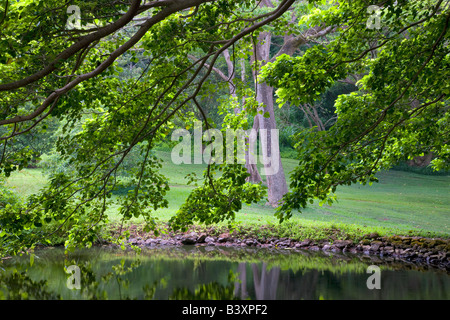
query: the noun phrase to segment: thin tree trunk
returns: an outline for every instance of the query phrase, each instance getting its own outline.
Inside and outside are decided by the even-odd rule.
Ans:
[[[324,131],[325,127],[323,123],[318,114],[317,109],[314,105],[307,104],[303,105],[299,105],[300,109],[304,112],[311,129],[313,127],[312,122],[313,121],[316,126],[318,131]]]
[[[246,166],[247,170],[250,175],[246,180],[250,182],[256,183],[263,182],[257,167],[256,154],[257,150],[256,149],[256,136],[250,135],[246,140],[246,146],[247,146],[245,154]],[[259,119],[255,118],[253,125],[253,134],[257,134],[259,130]]]
[[[250,151],[255,150],[255,146],[256,140],[251,139],[249,136],[246,140],[246,145],[245,156],[246,166],[247,170],[250,175],[246,180],[250,182],[257,183],[262,182],[262,179],[258,171],[256,159],[254,154]],[[230,94],[233,98],[237,98],[235,83],[234,84],[235,74],[236,76],[233,62],[231,61],[231,57],[227,49],[223,54],[225,58],[227,66],[228,72],[228,82],[229,86]],[[241,79],[244,83],[245,79],[245,64],[241,61],[242,70],[241,71]],[[258,122],[254,121],[253,130],[258,131],[259,127]],[[234,111],[236,115],[242,110],[236,107]],[[243,107],[245,104],[245,96],[243,99]]]

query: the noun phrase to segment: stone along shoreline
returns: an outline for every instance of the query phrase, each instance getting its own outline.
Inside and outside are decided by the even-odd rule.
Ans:
[[[302,240],[296,240],[285,237],[281,238],[271,237],[261,239],[232,232],[223,232],[218,234],[206,231],[191,231],[183,233],[172,233],[156,236],[151,233],[132,232],[127,244],[143,247],[170,246],[181,246],[185,245],[204,246],[248,247],[282,249],[319,251],[337,253],[347,253],[373,256],[385,259],[400,260],[410,263],[420,264],[445,270],[450,273],[450,239],[398,236],[380,236],[375,233],[365,235],[361,240],[335,240],[331,239],[315,240],[306,239]]]

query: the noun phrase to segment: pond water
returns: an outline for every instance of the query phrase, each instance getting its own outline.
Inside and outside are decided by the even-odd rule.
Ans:
[[[229,300],[233,299],[266,300],[311,300],[328,299],[332,300],[425,299],[450,299],[450,275],[445,271],[374,257],[320,252],[247,248],[181,246],[183,247],[165,247],[143,250],[140,255],[106,247],[77,251],[66,256],[62,249],[55,248],[36,251],[32,266],[29,256],[15,257],[3,261],[0,265],[0,299],[12,300],[23,299],[34,299],[47,300],[56,299],[79,300],[102,299],[137,299],[170,300],[212,299]],[[379,272],[368,271],[369,265],[378,267]]]

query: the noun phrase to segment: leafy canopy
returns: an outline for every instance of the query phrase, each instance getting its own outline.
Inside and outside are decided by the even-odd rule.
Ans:
[[[316,25],[323,23],[336,28],[337,33],[329,43],[319,43],[298,57],[284,55],[265,67],[264,78],[271,85],[278,88],[277,93],[280,102],[303,103],[314,101],[323,91],[337,81],[347,77],[356,79],[359,90],[339,97],[336,103],[337,123],[326,132],[300,132],[297,136],[297,147],[300,161],[292,176],[291,190],[277,214],[281,220],[291,215],[293,209],[302,209],[316,197],[322,202],[333,203],[336,186],[359,182],[363,183],[377,181],[373,174],[382,169],[386,169],[402,160],[429,153],[435,155],[431,165],[437,170],[449,168],[450,162],[449,106],[450,50],[448,45],[450,9],[446,1],[385,1],[380,5],[378,16],[380,28],[372,27],[370,23],[374,16],[367,8],[367,1],[345,1],[322,10],[316,9],[301,19],[301,23]]]
[[[213,66],[222,52],[241,40],[257,35],[259,29],[280,17],[290,8],[294,1],[286,0],[267,10],[257,10],[258,2],[252,0],[240,1],[176,0],[154,1],[91,1],[62,3],[58,1],[27,0],[0,2],[0,49],[2,53],[0,65],[0,123],[2,150],[0,172],[5,176],[30,164],[38,155],[32,147],[14,148],[19,138],[40,131],[56,120],[60,125],[54,149],[67,169],[54,172],[47,186],[20,205],[6,205],[0,212],[0,240],[5,253],[13,253],[40,243],[47,244],[53,235],[64,234],[66,248],[92,244],[108,220],[106,212],[111,205],[118,206],[123,222],[135,217],[143,217],[149,230],[156,228],[154,212],[168,204],[165,198],[170,183],[159,171],[162,162],[154,155],[154,147],[174,129],[176,124],[193,122],[192,106],[203,114],[200,97],[207,95],[210,87],[206,85]],[[197,201],[202,191],[195,191],[174,223],[174,228],[181,228],[193,220],[210,221],[203,219],[211,206],[225,214],[219,220],[232,216],[245,203],[261,197],[261,188],[245,182],[246,173],[241,164],[225,168],[225,173],[214,185],[210,169],[205,175],[204,188],[214,188],[216,196],[210,198],[209,207],[196,210],[197,216],[180,217]],[[140,159],[129,172],[129,179],[121,179],[120,174],[128,158],[138,151]],[[67,22],[77,18],[67,11],[69,5],[79,5],[80,28],[67,28]],[[110,194],[119,187],[132,189],[126,196],[113,199]],[[141,72],[132,76],[124,68],[138,64]],[[198,59],[190,59],[192,52]]]
[[[318,132],[300,132],[297,136],[299,164],[292,176],[291,188],[277,214],[281,221],[314,199],[331,202],[337,185],[355,182],[373,181],[376,171],[390,166],[400,159],[431,151],[435,156],[433,163],[436,169],[448,168],[450,153],[448,100],[449,56],[448,41],[450,10],[446,1],[422,1],[389,0],[380,2],[380,29],[368,28],[367,20],[374,18],[367,10],[368,1],[273,1],[273,8],[258,8],[259,1],[217,0],[108,1],[104,0],[62,3],[54,0],[0,1],[0,138],[1,148],[0,173],[5,176],[30,164],[38,155],[31,145],[17,148],[20,138],[38,132],[44,132],[55,122],[60,123],[54,149],[63,164],[71,169],[55,172],[46,187],[20,204],[9,196],[0,208],[0,239],[3,254],[11,254],[39,243],[48,243],[51,236],[63,233],[67,249],[93,243],[108,220],[106,212],[111,205],[118,205],[123,222],[135,217],[143,217],[149,230],[156,228],[155,211],[167,205],[166,195],[170,183],[160,172],[161,161],[154,154],[154,147],[179,125],[192,123],[195,119],[191,110],[196,108],[207,126],[211,126],[203,110],[201,97],[208,96],[215,87],[208,84],[212,69],[222,53],[240,43],[247,49],[263,28],[271,24],[268,30],[282,36],[287,25],[292,24],[292,13],[305,13],[288,32],[299,32],[315,26],[324,25],[334,28],[327,42],[317,42],[301,56],[282,55],[264,67],[260,79],[277,88],[278,101],[298,104],[313,101],[337,81],[350,77],[356,78],[360,91],[339,97],[336,104],[338,120],[330,130]],[[247,173],[242,165],[208,166],[203,184],[194,191],[171,222],[174,228],[183,228],[195,221],[209,223],[232,219],[242,204],[260,200],[263,194],[261,185],[252,185],[246,182]],[[245,113],[235,116],[232,107],[227,109],[224,125],[237,128],[246,124],[245,118],[254,116],[258,105],[249,97]],[[79,4],[82,28],[67,29],[67,6]],[[120,172],[134,153],[139,153],[139,160],[129,171],[130,179],[121,179]],[[113,199],[110,194],[120,186],[132,189],[126,196]],[[127,69],[139,65],[139,72],[131,73]]]

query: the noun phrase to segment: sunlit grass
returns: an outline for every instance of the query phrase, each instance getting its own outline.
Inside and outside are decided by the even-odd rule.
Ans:
[[[375,183],[371,186],[356,185],[339,187],[337,191],[338,202],[331,206],[314,203],[300,213],[294,213],[291,221],[306,227],[338,227],[342,229],[355,230],[376,231],[382,234],[412,234],[450,236],[450,176],[431,176],[399,171],[390,171],[378,173],[379,183]],[[160,209],[153,214],[161,221],[168,221],[178,210],[195,186],[187,185],[186,174],[193,172],[201,179],[205,165],[176,165],[172,163],[169,152],[158,152],[164,163],[161,172],[168,178],[171,188],[167,196],[169,207]],[[7,182],[16,192],[24,197],[39,190],[45,183],[45,178],[39,169],[26,169],[12,175]],[[278,220],[274,217],[275,209],[265,205],[265,201],[250,206],[244,205],[243,209],[236,215],[236,220],[244,225],[253,224],[277,224]],[[290,159],[283,159],[283,166],[289,182],[289,174],[295,167],[297,161]],[[108,209],[108,214],[112,222],[119,222],[118,206],[114,205]],[[140,218],[135,222],[142,222]]]

